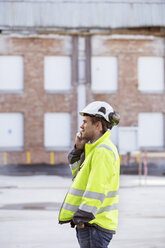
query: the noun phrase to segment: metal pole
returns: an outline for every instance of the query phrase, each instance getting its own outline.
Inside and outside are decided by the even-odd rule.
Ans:
[[[139,186],[141,186],[141,182],[142,168],[142,157],[141,159],[142,155],[140,151],[139,158],[138,170],[139,180]]]
[[[147,152],[145,149],[144,154],[143,162],[144,166],[144,174],[145,182],[145,186],[147,184],[147,180],[148,170],[147,157]]]

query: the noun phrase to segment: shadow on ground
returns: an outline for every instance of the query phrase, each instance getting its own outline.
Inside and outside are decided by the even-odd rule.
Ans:
[[[18,165],[1,165],[0,168],[0,175],[17,176],[23,176],[42,175],[54,175],[68,177],[72,177],[69,165],[67,164],[59,164],[55,165],[45,164],[31,164],[29,165],[25,164],[22,164]]]
[[[58,164],[54,165],[46,164],[22,164],[18,165],[0,165],[0,175],[17,176],[22,176],[43,175],[53,175],[67,177],[72,177],[69,165],[67,164]],[[152,164],[148,164],[148,175],[161,176],[165,176],[165,165],[163,164],[158,164],[150,163]],[[120,174],[131,175],[138,175],[138,164],[132,164],[130,165],[121,165],[120,170]],[[142,174],[144,174],[144,167],[142,170]]]

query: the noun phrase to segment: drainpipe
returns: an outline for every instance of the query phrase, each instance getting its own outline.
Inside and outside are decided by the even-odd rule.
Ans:
[[[86,37],[83,37],[79,36],[78,39],[78,77],[77,94],[77,112],[79,113],[86,105]],[[83,118],[78,113],[77,117],[78,117],[77,122],[77,126],[78,132],[80,129],[80,125],[82,124],[82,120]]]
[[[165,112],[163,112],[163,132],[164,136],[163,134],[164,138],[163,143],[164,149],[165,151]],[[165,37],[164,39],[164,94],[165,92]]]

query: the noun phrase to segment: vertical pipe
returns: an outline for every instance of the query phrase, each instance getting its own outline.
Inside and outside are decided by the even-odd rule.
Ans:
[[[72,80],[73,84],[77,85],[78,83],[78,37],[76,36],[75,35],[72,39]]]
[[[144,166],[144,174],[145,180],[145,184],[147,184],[147,180],[148,170],[147,155],[147,151],[145,149],[144,154],[143,162]]]
[[[78,112],[84,108],[86,104],[86,37],[78,37],[78,77],[77,94],[77,112]],[[78,117],[77,124],[78,124],[77,128],[79,131],[80,124],[81,126],[82,118],[78,113]]]
[[[165,113],[163,113],[163,124],[164,124],[163,129],[163,133],[164,133],[163,137],[164,139],[163,141],[164,145],[163,143],[164,149],[165,151]],[[165,37],[164,39],[164,94],[165,92]]]
[[[82,123],[82,121],[83,117],[79,115],[79,112],[85,107],[86,103],[86,89],[85,85],[81,84],[79,84],[77,88],[77,100],[78,98],[77,102],[78,100],[77,104],[78,118],[78,125],[77,129],[80,130],[80,126]]]
[[[91,84],[91,38],[92,37],[88,36],[86,38],[86,82],[87,84]]]
[[[141,181],[142,169],[142,160],[141,153],[140,151],[139,160],[138,169],[139,181],[139,185],[141,185]]]

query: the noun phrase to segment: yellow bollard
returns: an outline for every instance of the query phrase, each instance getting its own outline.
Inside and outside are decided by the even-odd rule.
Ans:
[[[31,153],[29,152],[27,152],[27,164],[31,164]]]
[[[4,152],[3,155],[3,161],[4,165],[7,165],[7,152]]]
[[[122,164],[122,155],[119,155],[120,159],[120,164]]]
[[[51,152],[50,155],[50,164],[53,165],[54,165],[54,152]]]
[[[140,153],[136,156],[136,160],[137,164],[139,164],[141,159],[141,153]]]

